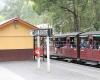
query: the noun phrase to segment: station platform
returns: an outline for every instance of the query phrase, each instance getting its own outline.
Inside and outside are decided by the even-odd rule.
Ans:
[[[60,61],[52,60],[51,61],[51,72],[49,73],[47,72],[46,67],[46,58],[44,62],[42,60],[41,63],[41,68],[39,69],[37,69],[37,61],[12,61],[4,62],[0,62],[0,80],[100,80],[100,69],[98,68],[97,68],[86,66],[70,63]]]

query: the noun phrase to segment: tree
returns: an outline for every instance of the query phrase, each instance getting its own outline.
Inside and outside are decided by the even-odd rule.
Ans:
[[[99,16],[100,10],[99,11],[100,7],[99,9],[100,5],[100,0],[31,0],[35,2],[35,5],[32,7],[34,7],[33,9],[39,14],[48,14],[49,11],[49,15],[51,12],[51,16],[50,16],[52,20],[51,20],[53,24],[54,27],[57,28],[58,32],[60,30],[58,29],[62,29],[60,31],[64,32],[69,31],[85,31],[98,30],[100,29],[99,26],[100,22],[99,18],[100,20]]]
[[[15,17],[19,17],[33,24],[36,23],[34,24],[38,24],[42,22],[41,16],[38,16],[36,12],[34,12],[32,7],[34,3],[32,1],[28,0],[4,0],[5,5],[3,9],[0,11],[2,17],[3,15],[5,18],[5,20],[11,18]]]
[[[53,14],[52,17],[54,25],[56,28],[59,27],[58,30],[60,27],[60,30],[62,26],[63,28],[61,29],[65,29],[67,26],[67,30],[69,27],[70,26],[70,29],[68,30],[72,31],[80,31],[80,23],[78,9],[80,8],[77,6],[80,6],[81,2],[80,0],[40,0],[42,1],[38,0],[32,0],[34,1],[36,5],[32,7],[36,7],[33,9],[38,13],[40,14],[46,12],[44,11],[48,12],[47,11],[52,13]],[[70,25],[71,24],[72,24],[74,25]]]
[[[99,29],[100,25],[100,16],[99,5],[100,1],[96,0],[92,0],[93,10],[94,21],[93,25],[96,31]]]

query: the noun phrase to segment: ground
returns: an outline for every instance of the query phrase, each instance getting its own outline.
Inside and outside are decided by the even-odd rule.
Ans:
[[[51,72],[49,73],[47,72],[46,67],[46,60],[44,63],[42,60],[41,64],[41,68],[39,69],[37,69],[37,62],[35,61],[14,61],[4,62],[0,62],[0,80],[100,80],[100,69],[98,68],[97,68],[86,66],[76,64],[70,63],[59,61],[51,60]]]

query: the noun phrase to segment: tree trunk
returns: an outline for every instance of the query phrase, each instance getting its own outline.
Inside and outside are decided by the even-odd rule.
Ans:
[[[98,0],[92,0],[93,10],[93,14],[95,18],[94,19],[94,27],[97,32],[99,30],[100,20],[100,15],[98,11],[99,11],[97,6],[96,5],[98,4]]]
[[[80,31],[79,26],[80,28],[79,23],[78,15],[74,15],[74,30],[75,32],[79,32]]]
[[[76,0],[73,0],[73,4],[74,14],[73,13],[74,19],[74,30],[75,32],[79,32],[80,30],[80,26],[79,19],[78,12],[76,8]]]

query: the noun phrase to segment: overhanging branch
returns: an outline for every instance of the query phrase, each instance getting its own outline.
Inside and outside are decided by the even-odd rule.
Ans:
[[[62,9],[71,13],[76,16],[76,13],[68,8],[66,7],[60,6],[61,9],[62,7]]]

